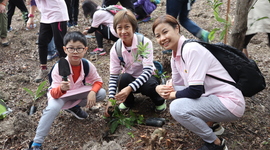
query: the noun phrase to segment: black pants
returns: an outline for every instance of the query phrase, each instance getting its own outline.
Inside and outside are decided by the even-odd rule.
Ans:
[[[116,5],[119,1],[121,5],[126,8],[129,9],[134,13],[135,12],[134,7],[132,0],[104,0],[102,6],[105,7],[103,6]]]
[[[250,40],[258,33],[254,34],[246,35],[245,37],[244,44],[243,48],[246,49],[248,44],[249,44]],[[268,34],[268,45],[270,48],[270,33],[266,33]]]
[[[135,13],[139,16],[137,18],[138,20],[143,19],[147,17],[147,13],[146,13],[141,5],[135,8]]]
[[[28,21],[28,11],[23,0],[9,0],[8,6],[8,10],[7,14],[8,18],[8,23],[7,28],[9,31],[11,23],[13,15],[14,15],[15,9],[17,7],[19,8],[22,14],[23,19],[25,23]]]
[[[155,76],[151,76],[149,80],[134,93],[140,93],[147,96],[152,100],[155,105],[155,106],[159,106],[163,104],[165,100],[157,93],[155,89],[158,84],[159,86],[159,81]],[[118,90],[121,91],[121,90],[129,85],[129,83],[133,82],[135,79],[134,77],[129,74],[125,73],[124,73],[120,75],[118,81]],[[125,102],[124,101],[125,106],[130,107],[132,107],[134,104],[134,97],[133,93],[130,93]]]
[[[104,25],[100,25],[96,31],[95,32],[95,36],[97,41],[98,47],[99,48],[103,48],[103,38],[114,41],[114,42],[118,40],[118,38],[113,35],[110,31],[109,27],[108,27]]]
[[[56,48],[59,54],[59,57],[66,57],[66,55],[63,49],[64,44],[63,43],[63,38],[65,35],[67,31],[67,22],[65,21],[63,22],[57,22],[49,24],[41,23],[40,22],[40,27],[38,40],[38,44],[39,54],[40,64],[47,64],[48,45],[53,37],[54,37],[54,40]]]
[[[67,6],[69,18],[69,23],[77,23],[78,21],[79,5],[79,0],[65,0]]]

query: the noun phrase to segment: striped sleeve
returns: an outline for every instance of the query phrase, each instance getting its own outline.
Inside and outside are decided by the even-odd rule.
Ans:
[[[112,74],[110,75],[109,86],[109,98],[114,98],[116,93],[117,85],[117,83],[119,75]]]
[[[129,84],[129,86],[134,90],[132,91],[137,91],[137,89],[138,89],[145,83],[146,83],[151,76],[153,71],[151,66],[145,66],[143,69],[143,73],[134,81]]]

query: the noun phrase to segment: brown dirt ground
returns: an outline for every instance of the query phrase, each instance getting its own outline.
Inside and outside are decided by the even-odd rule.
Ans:
[[[21,13],[17,10],[13,17],[12,23],[13,31],[7,34],[10,41],[10,46],[6,47],[0,47],[0,98],[4,100],[13,111],[9,116],[0,121],[1,126],[0,131],[0,149],[11,150],[18,150],[27,148],[28,142],[32,140],[35,134],[35,129],[42,114],[42,110],[46,107],[46,97],[37,100],[38,109],[36,113],[31,116],[27,115],[31,104],[31,97],[21,88],[25,87],[35,90],[39,84],[33,82],[39,65],[37,47],[36,43],[39,24],[35,29],[26,31],[21,17]],[[61,150],[66,149],[82,149],[87,142],[92,141],[99,143],[113,141],[121,145],[122,149],[133,150],[141,150],[148,149],[147,145],[141,141],[141,136],[149,137],[150,135],[157,127],[141,125],[136,126],[130,129],[120,126],[115,134],[104,137],[106,133],[108,120],[105,120],[102,116],[107,101],[98,104],[99,112],[94,112],[86,109],[90,116],[87,120],[78,120],[71,115],[63,111],[59,115],[55,120],[52,126],[49,134],[46,138],[43,148],[46,150],[57,149]],[[270,126],[269,103],[270,95],[269,82],[270,74],[269,70],[270,58],[270,52],[267,46],[267,36],[264,34],[258,34],[252,40],[248,47],[251,58],[255,60],[265,77],[267,84],[267,88],[251,98],[246,98],[246,110],[244,115],[239,121],[228,123],[221,123],[226,130],[222,137],[226,139],[228,148],[234,150],[264,150],[269,149],[270,135]],[[155,150],[185,150],[198,148],[203,142],[200,138],[195,135],[184,128],[171,117],[168,108],[163,114],[157,114],[153,112],[152,104],[147,97],[137,95],[137,103],[133,111],[146,117],[162,117],[166,118],[166,124],[162,127],[167,133],[159,144],[156,140]],[[223,26],[214,20],[213,13],[207,2],[202,0],[195,3],[189,17],[203,28],[210,31],[214,28]],[[162,48],[158,45],[152,35],[151,28],[153,21],[139,24],[139,31],[152,40],[155,48],[155,55],[156,59],[164,63],[166,69],[167,68],[169,56],[163,56],[161,52]],[[106,90],[108,86],[109,68],[109,54],[105,56],[98,56],[93,63],[97,66],[98,70],[104,81],[104,87]],[[80,9],[79,20],[79,28],[68,29],[71,31],[78,30],[81,31],[90,23],[83,16]],[[165,0],[161,0],[161,3],[152,15],[153,19],[165,12]],[[236,4],[236,0],[232,0],[231,5],[230,16],[233,21]],[[89,50],[96,48],[96,44],[95,39],[89,39]],[[182,34],[189,38],[195,38],[182,27],[181,35]],[[106,51],[109,52],[112,43],[104,39]],[[226,8],[226,3],[222,5],[221,14],[224,16]],[[48,63],[49,68],[57,61],[56,59]],[[132,132],[134,137],[129,136],[127,132]],[[88,52],[86,58],[91,59]],[[169,107],[170,100],[166,103]],[[95,149],[93,148],[83,148],[86,149]],[[99,3],[101,1],[95,0]],[[217,40],[212,42],[218,42]]]

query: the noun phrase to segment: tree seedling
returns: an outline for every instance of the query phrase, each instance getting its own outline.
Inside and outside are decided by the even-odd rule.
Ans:
[[[40,98],[41,97],[46,94],[47,90],[47,89],[46,85],[47,81],[42,81],[44,82],[40,83],[41,84],[37,87],[36,92],[33,91],[29,89],[24,87],[23,89],[29,94],[32,96],[32,104],[30,110],[29,115],[31,115],[35,113],[37,108],[35,105],[36,100]]]
[[[136,54],[133,54],[134,61],[136,62],[140,61],[138,60],[139,56],[140,56],[144,58],[147,58],[147,55],[151,53],[147,52],[148,48],[147,48],[149,44],[150,43],[143,44],[141,41],[138,46],[137,44],[137,47],[138,49]]]
[[[169,76],[164,75],[168,72],[164,72],[160,73],[158,72],[160,71],[156,70],[155,71],[156,74],[154,76],[159,79],[160,79],[162,85],[165,85],[167,80],[167,78],[171,77]]]
[[[220,40],[224,39],[224,38],[226,35],[228,30],[231,26],[231,22],[230,20],[226,21],[227,20],[220,17],[221,16],[220,13],[219,8],[223,3],[218,0],[213,0],[215,1],[208,0],[208,3],[210,6],[214,11],[213,13],[216,20],[217,21],[223,25],[223,29],[219,28],[215,28],[210,32],[209,37],[208,37],[210,41],[214,40],[215,36],[214,36],[217,31],[221,31],[220,36]]]
[[[131,110],[130,110],[128,115],[127,116],[122,113],[119,109],[116,104],[116,100],[113,99],[109,99],[110,103],[111,102],[113,110],[110,115],[111,115],[111,119],[109,123],[110,133],[114,133],[119,125],[123,125],[130,129],[130,128],[136,124],[142,124],[144,119],[143,115],[137,115]]]

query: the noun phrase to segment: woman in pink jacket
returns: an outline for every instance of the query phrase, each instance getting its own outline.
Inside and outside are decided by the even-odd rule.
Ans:
[[[160,97],[158,93],[155,91],[155,87],[160,84],[158,79],[154,75],[155,67],[153,63],[153,48],[152,41],[145,37],[142,40],[144,45],[148,44],[144,52],[146,54],[142,55],[140,54],[138,48],[138,43],[141,42],[135,32],[135,30],[137,27],[137,21],[135,15],[129,10],[122,10],[117,13],[114,17],[114,28],[119,36],[120,40],[115,43],[120,42],[122,43],[120,49],[116,49],[116,44],[113,45],[110,51],[110,70],[109,93],[109,98],[117,100],[120,104],[118,106],[120,110],[127,110],[135,105],[135,100],[134,93],[140,93],[149,97],[152,101],[155,106],[155,112],[163,112],[166,108],[166,102],[164,98]],[[118,55],[119,51],[122,54],[123,61],[120,60]],[[106,110],[105,115],[106,117],[110,116],[107,109]],[[107,108],[108,108],[110,104],[109,102]]]
[[[182,46],[186,39],[185,37],[180,35],[180,25],[174,17],[169,15],[164,15],[157,18],[153,23],[152,30],[158,43],[165,49],[172,49],[171,65],[172,71],[172,84],[166,85],[157,85],[156,90],[160,96],[167,100],[171,100],[170,108],[170,112],[173,118],[183,126],[200,137],[206,144],[197,150],[227,150],[225,139],[218,137],[207,123],[212,122],[219,122],[236,121],[244,114],[245,106],[244,98],[241,91],[234,86],[224,82],[215,79],[207,75],[207,74],[224,79],[225,80],[233,82],[233,79],[221,64],[211,53],[211,52],[198,43],[194,42],[186,43],[183,48]]]

